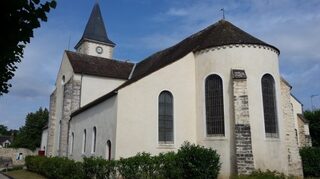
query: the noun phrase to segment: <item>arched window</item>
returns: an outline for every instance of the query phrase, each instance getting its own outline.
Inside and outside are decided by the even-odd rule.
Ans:
[[[83,138],[83,144],[82,149],[82,153],[85,153],[86,149],[86,129],[84,129]]]
[[[223,94],[223,86],[222,79],[217,75],[213,74],[209,76],[208,76],[205,81],[205,94],[206,116],[206,123],[207,135],[210,136],[210,135],[217,136],[222,135],[223,137],[225,133],[224,124],[224,115]]]
[[[93,127],[92,140],[92,147],[91,152],[94,153],[96,149],[96,127]]]
[[[263,105],[264,116],[265,132],[267,137],[278,137],[277,115],[276,104],[275,84],[274,78],[269,74],[265,74],[262,78],[261,83],[262,87]]]
[[[170,143],[168,144],[173,143],[173,98],[172,94],[168,91],[164,91],[160,93],[158,101],[159,102],[158,109],[158,131],[159,137],[158,139],[160,143],[165,143],[163,144]]]
[[[70,146],[70,154],[74,153],[73,152],[74,144],[74,134],[73,131],[71,134],[71,138],[70,143],[71,141]]]
[[[108,140],[106,146],[106,159],[111,160],[111,142],[112,141]]]

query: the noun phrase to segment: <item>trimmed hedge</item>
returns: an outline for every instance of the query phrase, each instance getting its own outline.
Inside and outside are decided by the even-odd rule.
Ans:
[[[301,149],[300,148],[300,153],[302,161],[303,169],[304,176],[307,176],[320,177],[320,148],[318,147],[305,147]]]
[[[35,156],[30,156],[26,157],[26,165],[29,170],[40,174],[49,178],[59,179],[62,178],[94,178],[98,179],[107,178],[115,178],[120,177],[126,179],[155,178],[161,179],[168,178],[217,178],[220,168],[219,155],[212,149],[205,148],[201,146],[192,144],[185,142],[177,153],[172,152],[162,153],[156,156],[152,156],[148,153],[139,153],[135,156],[114,161],[109,161],[105,160],[100,157],[96,157],[84,158],[83,162],[78,162],[65,158],[54,157],[50,158]]]

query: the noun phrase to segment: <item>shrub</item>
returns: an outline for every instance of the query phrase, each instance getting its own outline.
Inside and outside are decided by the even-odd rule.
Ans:
[[[249,175],[242,175],[234,177],[231,178],[238,179],[257,179],[255,178],[264,179],[284,179],[289,178],[287,179],[292,178],[287,176],[286,176],[282,173],[275,171],[265,170],[267,171],[256,170],[254,171]]]
[[[85,178],[92,178],[101,179],[108,178],[106,179],[112,178],[116,178],[116,161],[108,161],[100,157],[92,157],[88,158],[84,158],[83,167],[85,175]]]
[[[28,170],[38,173],[50,179],[62,179],[70,178],[77,179],[84,178],[83,168],[82,163],[71,160],[66,158],[56,157],[46,158],[48,157],[34,156],[29,156],[25,158],[26,165]]]
[[[309,176],[320,177],[320,148],[312,147],[306,147],[301,149],[300,150],[300,154],[302,159],[303,171],[303,172],[305,176]]]
[[[36,156],[30,156],[26,157],[26,165],[28,170],[38,173],[50,179],[70,178],[79,179],[83,178],[88,179],[92,178],[96,179],[113,178],[136,179],[144,178],[149,179],[160,179],[201,178],[217,178],[220,169],[219,156],[214,150],[205,148],[201,146],[192,144],[185,142],[176,154],[175,152],[162,153],[156,156],[151,156],[151,154],[143,152],[128,158],[122,158],[117,161],[107,161],[99,157],[84,158],[83,162],[76,162],[67,158],[55,157],[49,157],[51,158]]]
[[[210,148],[206,148],[202,146],[188,143],[190,142],[185,142],[178,151],[177,156],[177,164],[180,168],[181,172],[181,176],[184,178],[217,178],[220,168],[221,165],[219,161],[219,156],[216,152],[216,151]]]

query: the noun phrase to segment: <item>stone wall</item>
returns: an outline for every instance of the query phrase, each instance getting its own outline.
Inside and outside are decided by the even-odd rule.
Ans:
[[[250,127],[249,108],[248,102],[247,85],[246,76],[244,70],[232,70],[233,78],[233,96],[235,124],[235,136],[236,158],[237,174],[250,174],[254,169],[254,163],[252,150],[251,131]]]
[[[298,117],[297,121],[298,123],[298,128],[299,142],[299,146],[302,147],[306,146],[306,140],[304,126],[304,122]]]
[[[285,135],[285,143],[288,153],[287,152],[288,168],[288,174],[290,175],[299,176],[303,176],[301,158],[299,154],[299,150],[296,137],[294,116],[293,107],[290,100],[291,92],[291,87],[283,80],[281,80],[281,96],[282,106],[281,106],[283,114],[283,118],[285,126],[285,131],[284,129]]]
[[[37,151],[32,151],[28,149],[22,148],[15,149],[13,148],[0,148],[0,154],[1,158],[10,159],[11,159],[12,163],[9,163],[9,167],[13,165],[14,166],[19,165],[23,165],[25,164],[25,160],[24,160],[26,156],[31,155],[37,155]],[[5,165],[7,162],[3,163],[0,162],[0,168],[3,167],[4,169]],[[19,156],[20,153],[20,158]]]
[[[54,143],[55,137],[56,119],[56,90],[54,90],[50,97],[49,113],[48,130],[48,135],[47,144],[46,155],[48,156],[52,156],[54,153]]]
[[[63,114],[61,122],[60,133],[59,156],[67,156],[68,147],[68,143],[69,123],[71,113],[80,107],[80,103],[81,81],[79,80],[74,80],[72,77],[64,86],[63,110]]]

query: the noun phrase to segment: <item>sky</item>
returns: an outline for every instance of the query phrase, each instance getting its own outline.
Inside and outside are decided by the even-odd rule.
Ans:
[[[320,4],[320,0],[180,0],[99,0],[100,6],[109,38],[116,43],[114,59],[129,60],[133,62],[139,62],[153,53],[173,45],[194,33],[222,19],[221,7],[225,9],[225,16],[228,21],[252,35],[280,49],[281,53],[279,57],[280,73],[293,87],[292,92],[303,104],[305,109],[311,109],[311,95],[320,95]],[[56,76],[58,72],[64,50],[72,50],[81,37],[95,1],[96,0],[68,0],[58,2],[57,8],[48,14],[48,22],[41,23],[41,27],[35,30],[34,37],[24,50],[24,57],[18,67],[14,77],[10,82],[13,86],[8,94],[0,95],[0,124],[6,125],[10,129],[17,129],[24,125],[25,117],[28,113],[37,111],[41,107],[48,107],[50,94],[54,89]],[[314,96],[312,99],[313,107],[320,108],[320,96]]]

